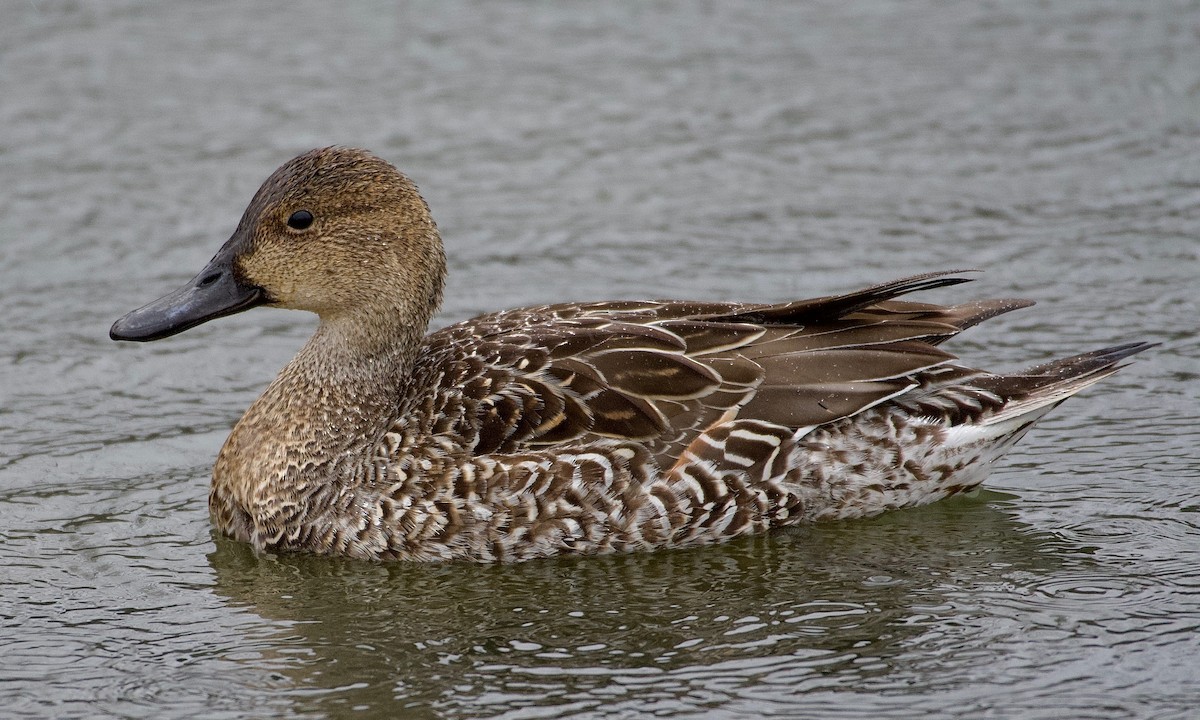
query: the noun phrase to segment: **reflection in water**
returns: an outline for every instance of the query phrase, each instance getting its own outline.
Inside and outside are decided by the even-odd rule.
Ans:
[[[977,498],[948,502],[867,521],[824,525],[695,550],[586,559],[559,559],[508,566],[381,564],[298,556],[255,556],[247,547],[221,538],[211,558],[218,593],[268,619],[292,622],[295,635],[282,641],[278,653],[295,658],[290,667],[298,688],[337,688],[336,692],[296,696],[297,710],[339,713],[338,708],[387,707],[396,701],[459,716],[506,715],[530,706],[553,705],[538,716],[568,716],[583,709],[616,715],[658,707],[673,712],[778,703],[790,707],[814,691],[924,694],[972,674],[974,666],[991,662],[989,642],[1022,622],[1007,608],[972,608],[969,603],[989,596],[1004,604],[1082,562],[1079,552],[1049,535],[1032,533],[992,504]],[[621,702],[636,694],[636,706]],[[984,493],[993,503],[1003,495]]]

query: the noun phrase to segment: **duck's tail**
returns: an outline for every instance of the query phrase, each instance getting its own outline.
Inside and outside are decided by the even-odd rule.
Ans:
[[[1150,343],[1133,343],[1102,349],[1030,367],[1022,372],[1005,375],[982,374],[951,379],[957,370],[948,369],[941,383],[935,381],[912,398],[902,397],[856,419],[851,419],[806,437],[812,448],[848,448],[856,452],[846,462],[837,452],[816,451],[805,474],[824,477],[820,496],[805,499],[810,503],[810,516],[819,519],[861,517],[895,508],[925,504],[975,488],[986,479],[994,461],[1005,454],[1047,413],[1071,396],[1121,369],[1121,361],[1154,345]],[[882,434],[874,446],[864,446],[857,436]]]
[[[1080,391],[1108,377],[1125,366],[1119,363],[1124,359],[1158,344],[1139,342],[1119,345],[1037,365],[1018,373],[995,376],[978,382],[979,386],[1005,399],[1003,406],[979,421],[981,426],[992,426],[1010,423],[1034,414],[1038,417]]]
[[[1120,370],[1122,360],[1156,345],[1140,342],[1110,347],[1037,365],[1020,372],[1003,375],[987,375],[973,380],[970,384],[973,389],[989,396],[994,402],[957,419],[948,418],[943,453],[954,454],[983,450],[981,458],[988,464],[1003,455],[1043,417],[1068,398]]]

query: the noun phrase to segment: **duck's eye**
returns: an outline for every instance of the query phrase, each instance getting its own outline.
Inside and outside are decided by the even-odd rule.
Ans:
[[[292,213],[287,220],[288,227],[292,229],[301,231],[306,229],[312,225],[314,218],[311,212],[304,210],[299,210]]]

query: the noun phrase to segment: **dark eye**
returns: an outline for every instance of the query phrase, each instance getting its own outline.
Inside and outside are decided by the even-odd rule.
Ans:
[[[299,210],[292,213],[287,220],[288,227],[295,230],[304,230],[312,225],[314,218],[312,213],[306,210]]]

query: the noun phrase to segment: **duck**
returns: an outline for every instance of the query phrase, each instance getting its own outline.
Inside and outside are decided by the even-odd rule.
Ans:
[[[1003,374],[969,368],[941,344],[976,323],[1033,304],[1023,300],[977,300],[949,306],[902,299],[909,294],[968,282],[970,271],[930,272],[836,295],[777,303],[621,300],[543,305],[495,312],[427,332],[441,301],[448,266],[439,232],[415,183],[388,162],[365,150],[335,146],[305,152],[273,172],[252,198],[233,234],[203,269],[182,287],[118,319],[109,332],[114,341],[153,341],[258,305],[309,311],[320,318],[315,333],[237,421],[215,460],[208,503],[215,530],[265,553],[295,552],[376,560],[500,562],[690,547],[807,523],[870,517],[892,510],[930,503],[978,488],[995,462],[1053,407],[1123,367],[1122,360],[1152,346],[1144,342],[1121,344]]]

